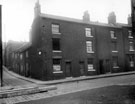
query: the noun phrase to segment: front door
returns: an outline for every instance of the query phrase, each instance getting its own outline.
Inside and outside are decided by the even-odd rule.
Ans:
[[[104,69],[103,60],[99,60],[99,62],[100,74],[104,74]]]
[[[25,70],[25,76],[28,77],[29,77],[29,65],[30,64],[26,63]]]
[[[65,71],[66,77],[71,77],[71,62],[66,62],[65,67]]]
[[[108,59],[106,59],[106,69],[105,73],[111,73],[110,60]]]
[[[80,75],[83,76],[85,75],[85,66],[84,61],[80,61],[79,65],[80,63]]]

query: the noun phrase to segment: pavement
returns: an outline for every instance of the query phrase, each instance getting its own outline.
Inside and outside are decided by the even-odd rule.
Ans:
[[[126,72],[114,73],[103,74],[101,75],[87,76],[73,77],[71,77],[63,79],[55,80],[47,81],[43,81],[34,79],[21,76],[11,71],[10,71],[6,68],[5,67],[5,71],[15,77],[29,82],[32,83],[38,84],[41,85],[54,85],[64,83],[76,82],[77,81],[89,80],[102,78],[113,77],[117,76],[130,75],[135,74],[135,71]]]
[[[117,85],[135,85],[135,74],[134,70],[133,72],[120,73],[110,74],[101,75],[91,76],[86,76],[75,78],[69,78],[60,80],[46,81],[41,81],[33,79],[23,77],[23,76],[16,75],[16,74],[6,69],[6,72],[20,80],[27,81],[27,83],[30,83],[43,86],[48,86],[50,83],[51,87],[53,84],[58,89],[52,90],[50,90],[47,92],[28,94],[23,94],[25,95],[11,97],[0,99],[0,102],[4,102],[6,104],[13,104],[21,102],[25,102],[33,100],[46,98],[54,96],[62,95],[63,94],[72,93],[84,90],[98,88],[106,86]]]

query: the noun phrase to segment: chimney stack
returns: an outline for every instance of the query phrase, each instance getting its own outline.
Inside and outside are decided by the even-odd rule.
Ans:
[[[128,20],[127,18],[128,24],[128,25],[132,25],[131,15],[128,15]]]
[[[109,13],[108,20],[108,24],[112,24],[115,25],[116,23],[116,16],[114,12],[110,12],[112,13]]]
[[[34,11],[35,17],[39,16],[39,15],[41,11],[41,7],[39,1],[40,0],[36,0],[38,1],[35,3]]]
[[[85,11],[83,17],[83,21],[86,22],[90,22],[90,17],[88,11]]]

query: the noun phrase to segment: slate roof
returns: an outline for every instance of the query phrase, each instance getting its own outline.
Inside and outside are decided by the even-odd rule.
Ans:
[[[104,23],[98,22],[91,22],[93,21],[87,22],[82,21],[84,20],[72,18],[60,16],[53,15],[49,14],[45,14],[41,13],[40,16],[40,17],[45,18],[49,18],[59,20],[71,22],[82,23],[83,24],[87,24],[99,26],[111,27],[116,28],[122,28],[123,26],[130,27],[132,27],[127,24],[117,23],[115,25],[111,24]]]

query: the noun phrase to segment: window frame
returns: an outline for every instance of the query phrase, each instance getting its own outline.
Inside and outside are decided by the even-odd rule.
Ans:
[[[93,37],[92,32],[92,28],[85,28],[85,36],[88,37]]]
[[[93,48],[93,41],[86,41],[86,49],[87,53],[94,53]]]
[[[87,65],[88,71],[95,71],[94,66],[94,59],[92,58],[88,58],[87,61]]]
[[[29,56],[29,52],[27,50],[25,54],[26,56],[27,59]]]
[[[52,34],[60,34],[60,25],[55,23],[52,23],[51,27],[52,31]]]
[[[20,60],[24,59],[23,58],[23,54],[21,52],[20,56]]]
[[[59,38],[52,38],[52,48],[53,52],[61,52],[61,43]],[[56,42],[57,39],[58,40],[58,44],[54,43]],[[56,45],[58,45],[57,49],[56,46]],[[54,42],[54,41],[55,41],[55,42]]]
[[[111,39],[117,39],[117,37],[115,31],[112,31],[111,29],[110,33]]]
[[[135,51],[134,46],[134,42],[129,42],[129,51]]]
[[[132,31],[130,29],[128,32],[128,38],[131,39],[133,38],[132,33]]]
[[[53,73],[62,73],[63,72],[61,66],[61,59],[59,58],[53,58],[52,61]],[[59,61],[57,64],[56,60]],[[56,62],[56,63],[55,64],[55,62]]]
[[[134,67],[135,66],[134,59],[133,55],[130,55],[129,58],[129,65],[130,67]]]
[[[118,47],[117,42],[112,42],[112,52],[118,52]]]

